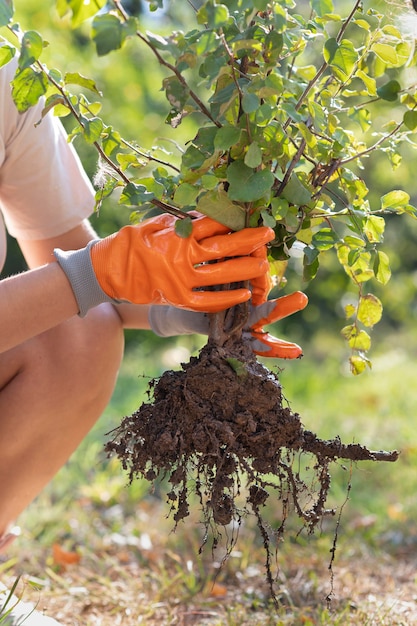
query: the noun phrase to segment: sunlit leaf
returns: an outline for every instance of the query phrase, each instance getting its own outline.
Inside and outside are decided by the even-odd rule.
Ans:
[[[353,44],[350,40],[344,39],[339,44],[335,38],[327,40],[324,47],[324,57],[331,67],[335,69],[338,74],[345,80],[351,74],[358,59],[358,54]]]
[[[371,364],[370,360],[363,355],[352,355],[349,360],[351,371],[354,375],[359,375],[364,372],[367,367],[371,369]]]
[[[333,4],[332,0],[312,0],[312,7],[315,12],[320,16],[323,16],[328,13],[332,13],[333,11]]]
[[[82,75],[77,72],[70,72],[65,74],[64,79],[65,84],[74,84],[85,88],[98,94],[98,95],[102,95],[98,89],[94,80],[86,77]]]
[[[396,209],[401,208],[409,204],[410,199],[410,195],[406,192],[402,190],[394,190],[382,196],[381,201],[381,210],[391,210],[395,211]]]
[[[345,308],[345,315],[347,319],[353,316],[356,312],[356,306],[351,304],[347,304],[344,308]]]
[[[391,270],[390,266],[389,259],[386,253],[382,251],[377,251],[373,267],[375,276],[378,282],[383,285],[387,284],[391,277]]]
[[[83,0],[56,0],[56,7],[59,15],[62,17],[70,11],[72,14],[71,21],[73,28],[77,28],[81,23],[96,14],[105,4],[107,0],[93,0],[89,1]]]
[[[44,47],[43,40],[40,34],[35,31],[28,31],[24,33],[22,40],[20,55],[18,60],[19,68],[23,69],[27,68],[38,60]]]
[[[357,314],[357,319],[367,327],[372,327],[379,322],[382,316],[383,308],[381,301],[373,294],[366,294],[360,298]]]
[[[35,71],[31,66],[18,72],[15,76],[11,83],[12,87],[12,97],[19,111],[20,112],[24,112],[38,102],[39,98],[45,94],[48,86],[48,81],[46,76],[41,72]]]
[[[3,46],[0,46],[0,67],[6,64],[7,63],[15,56],[16,52],[16,48],[12,46],[5,45],[1,45]]]
[[[379,242],[383,240],[383,235],[385,228],[385,222],[384,218],[379,216],[371,215],[366,220],[363,227],[364,233],[370,243],[375,243]]]
[[[396,50],[391,45],[383,43],[378,42],[373,44],[372,50],[382,61],[391,65],[396,65],[398,61],[398,56]]]

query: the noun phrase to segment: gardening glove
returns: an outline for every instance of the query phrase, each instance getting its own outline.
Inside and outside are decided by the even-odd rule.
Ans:
[[[302,310],[306,306],[308,301],[307,296],[303,293],[298,291],[276,299],[267,301],[253,308],[249,315],[248,324],[249,330],[244,329],[243,335],[251,339],[253,351],[259,356],[276,358],[291,359],[302,357],[302,348],[298,345],[294,343],[285,341],[272,335],[264,330],[264,326],[280,320],[298,311]]]
[[[53,250],[55,257],[69,280],[79,307],[79,315],[83,318],[89,309],[103,302],[145,304],[169,304],[182,308],[196,311],[217,312],[249,300],[251,293],[247,287],[217,291],[205,288],[214,286],[250,280],[262,276],[269,268],[264,254],[249,256],[274,238],[274,231],[268,227],[250,228],[231,233],[229,228],[207,217],[199,217],[192,222],[192,234],[187,238],[180,237],[175,231],[176,217],[165,214],[150,219],[137,226],[127,226],[111,236],[90,242],[85,248],[74,251]]]
[[[292,359],[302,356],[302,349],[297,344],[288,342],[275,337],[264,331],[263,327],[286,317],[304,308],[307,303],[307,296],[301,292],[296,292],[276,299],[264,302],[258,305],[250,304],[247,327],[243,330],[243,337],[250,340],[255,354],[266,357]],[[149,311],[149,320],[151,328],[155,334],[163,337],[188,334],[199,334],[208,335],[209,329],[209,320],[206,314],[183,310],[170,306],[150,306]]]

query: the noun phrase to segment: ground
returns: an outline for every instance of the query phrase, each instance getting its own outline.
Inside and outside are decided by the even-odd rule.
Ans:
[[[329,548],[332,544],[330,525],[317,536],[290,539],[280,547],[278,558],[280,570],[276,587],[280,604],[277,608],[270,602],[264,574],[262,550],[250,522],[242,529],[236,548],[226,563],[219,570],[220,554],[198,554],[197,534],[185,526],[174,534],[168,531],[169,520],[160,521],[164,505],[152,499],[144,501],[138,516],[142,532],[137,534],[138,519],[124,519],[124,531],[101,535],[108,523],[99,519],[99,512],[90,508],[91,503],[84,503],[89,512],[93,528],[81,531],[78,545],[70,544],[64,534],[60,545],[44,546],[33,537],[25,536],[3,558],[0,568],[3,583],[11,585],[20,571],[23,575],[18,587],[24,599],[34,601],[40,609],[66,626],[131,626],[139,624],[150,626],[260,626],[337,624],[361,626],[408,626],[417,623],[417,565],[416,538],[407,530],[378,537],[370,546],[369,536],[373,525],[373,519],[351,519],[345,533],[341,527],[334,565],[329,571]],[[123,515],[116,507],[109,516]]]

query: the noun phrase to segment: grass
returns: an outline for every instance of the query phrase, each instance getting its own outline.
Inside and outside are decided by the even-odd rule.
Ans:
[[[358,441],[373,449],[401,449],[401,457],[395,464],[365,463],[352,467],[339,463],[332,468],[331,505],[343,510],[338,528],[337,516],[324,520],[321,531],[310,538],[291,525],[277,556],[279,609],[270,603],[264,579],[264,551],[253,519],[244,523],[230,558],[221,566],[225,546],[198,552],[203,538],[197,511],[173,533],[173,520],[168,519],[163,482],[150,491],[146,481],[135,481],[130,487],[116,459],[105,460],[102,450],[105,434],[144,400],[148,378],[187,358],[198,346],[193,337],[184,338],[179,345],[161,341],[156,348],[145,332],[130,346],[112,402],[103,417],[57,477],[20,518],[24,533],[0,563],[0,578],[10,586],[22,573],[19,589],[32,601],[66,625],[102,626],[122,624],[227,626],[346,625],[396,625],[417,623],[416,559],[413,555],[417,542],[417,439],[415,425],[417,363],[412,358],[414,339],[410,333],[385,338],[374,358],[373,370],[356,379],[346,372],[340,344],[321,336],[305,348],[306,358],[295,363],[286,363],[280,375],[285,395],[306,426],[326,439],[339,435],[344,442]],[[271,527],[279,521],[279,504],[269,505],[267,514]],[[329,570],[334,534],[338,532],[335,561]],[[57,557],[53,547],[58,545],[64,557]]]

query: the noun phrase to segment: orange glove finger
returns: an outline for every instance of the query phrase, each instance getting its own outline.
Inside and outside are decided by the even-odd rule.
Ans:
[[[267,300],[267,297],[273,286],[271,277],[268,270],[251,281],[251,285],[252,297],[251,301],[253,306],[255,307],[263,303]],[[251,256],[259,259],[263,259],[267,261],[267,250],[266,246],[262,246],[253,251]]]
[[[308,302],[308,297],[302,292],[298,291],[284,296],[283,296],[275,300],[268,301],[254,309],[253,310],[249,323],[251,329],[256,331],[261,329],[265,326],[280,320],[288,316],[305,308]]]
[[[239,282],[253,279],[263,274],[268,271],[268,262],[264,260],[254,258],[250,256],[232,259],[211,264],[204,264],[193,269],[193,288],[227,284]]]
[[[285,341],[275,337],[266,332],[252,331],[252,348],[255,353],[260,356],[271,358],[292,359],[299,358],[303,356],[302,348],[298,345],[294,343]]]
[[[214,313],[225,310],[239,304],[241,304],[249,300],[251,294],[250,290],[244,289],[235,289],[237,290],[221,291],[194,291],[189,294],[187,300],[187,305],[181,306],[176,305],[179,309],[183,308],[202,313]]]
[[[210,218],[193,211],[190,211],[189,215],[194,217],[197,216],[192,222],[192,230],[193,236],[198,242],[208,237],[219,235],[223,235],[232,232],[230,228]]]
[[[211,236],[199,241],[196,250],[196,257],[191,260],[195,263],[214,260],[222,257],[232,257],[249,255],[259,248],[263,246],[274,238],[274,231],[267,227],[260,227],[256,228],[247,228],[230,234],[226,236],[222,235]]]

